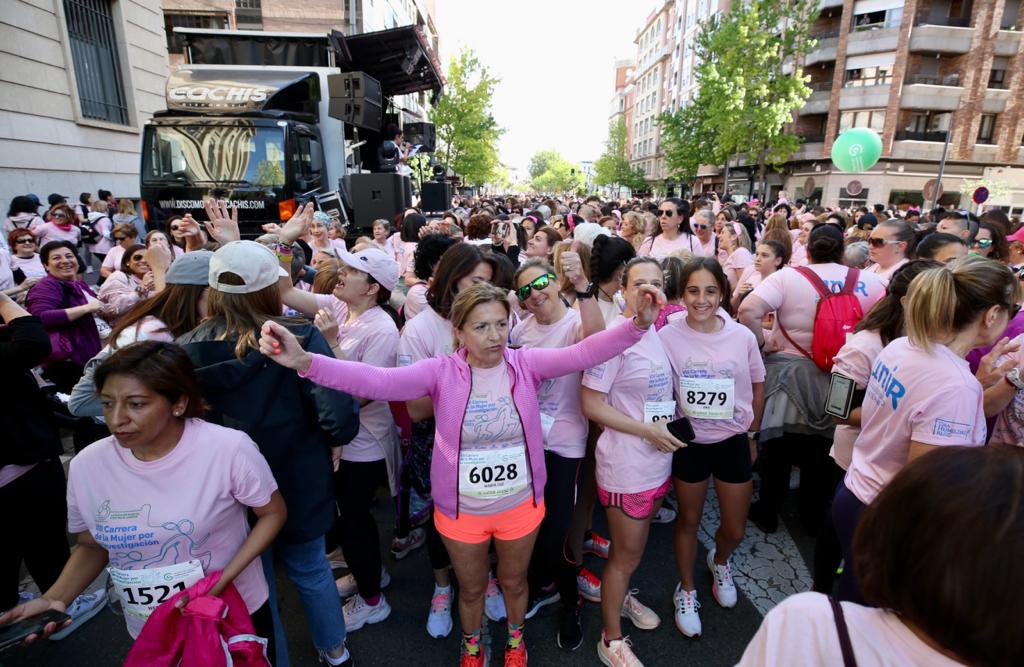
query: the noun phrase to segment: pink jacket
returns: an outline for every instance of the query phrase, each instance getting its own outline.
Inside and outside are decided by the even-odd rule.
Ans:
[[[233,585],[229,585],[219,598],[207,595],[220,577],[221,571],[210,574],[186,590],[178,593],[155,609],[147,621],[129,653],[123,667],[270,667],[265,652],[266,640],[255,635],[253,625],[244,601]],[[182,612],[175,608],[175,602],[184,595],[189,595],[189,601]]]
[[[140,301],[151,296],[151,291],[138,291],[143,282],[134,275],[128,274],[120,270],[116,270],[108,277],[100,288],[97,296],[100,301],[114,307],[115,311],[113,319],[122,315]]]
[[[304,376],[318,384],[373,400],[404,401],[430,396],[434,406],[436,426],[434,449],[431,466],[431,486],[435,508],[451,518],[458,518],[458,466],[463,422],[471,390],[472,376],[464,348],[450,355],[433,357],[401,368],[383,368],[316,355]],[[504,356],[510,376],[513,401],[523,425],[535,504],[542,498],[546,479],[543,442],[536,391],[543,380],[582,371],[602,363],[623,352],[641,339],[645,331],[629,321],[618,326],[593,335],[570,347],[505,349]]]

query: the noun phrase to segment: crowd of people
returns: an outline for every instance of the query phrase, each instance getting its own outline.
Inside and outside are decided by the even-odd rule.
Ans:
[[[739,664],[1014,665],[1024,660],[1024,638],[1006,630],[1007,619],[1024,618],[1016,559],[1024,550],[1024,314],[1024,228],[1003,213],[882,206],[844,210],[778,196],[771,203],[709,194],[651,199],[456,197],[440,217],[409,208],[355,236],[311,204],[260,230],[239,230],[236,209],[210,201],[201,221],[188,214],[149,228],[128,202],[101,191],[72,205],[53,194],[43,215],[37,196],[14,197],[0,242],[0,356],[3,379],[0,499],[20,509],[5,552],[0,626],[50,611],[69,615],[27,639],[61,639],[116,599],[134,643],[128,663],[144,665],[166,606],[206,614],[211,598],[241,599],[268,663],[290,665],[274,574],[282,569],[298,592],[312,645],[326,665],[353,665],[345,635],[390,617],[388,561],[427,547],[434,592],[421,608],[430,637],[449,637],[459,619],[459,665],[485,665],[484,617],[508,626],[502,653],[506,667],[527,665],[526,623],[544,606],[558,605],[556,645],[571,653],[584,644],[583,602],[600,604],[601,634],[590,639],[603,665],[642,665],[626,627],[654,631],[662,622],[630,582],[645,564],[651,523],[674,523],[675,590],[643,592],[672,597],[674,627],[687,639],[702,636],[701,597],[728,610],[740,597],[729,561],[749,529],[776,532],[795,466],[800,471],[797,504],[800,528],[814,538],[813,590],[787,598],[767,615]],[[705,558],[711,590],[701,590],[695,573],[701,523],[712,477],[721,515]],[[381,492],[394,499],[394,526],[381,526],[370,509]],[[18,589],[23,563],[40,594]],[[75,445],[66,476],[61,462],[66,434]],[[584,564],[585,556],[607,560],[599,577]],[[609,535],[593,530],[599,506]],[[106,570],[107,589],[90,586]]]

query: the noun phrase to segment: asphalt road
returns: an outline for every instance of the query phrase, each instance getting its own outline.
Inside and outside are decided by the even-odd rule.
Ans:
[[[789,503],[778,533],[767,536],[748,522],[747,539],[733,560],[734,574],[740,589],[740,600],[734,609],[721,609],[710,594],[710,576],[703,564],[706,554],[703,547],[698,557],[697,581],[704,635],[690,640],[674,629],[672,595],[677,579],[671,542],[672,525],[654,525],[642,565],[632,584],[639,589],[639,599],[660,614],[663,625],[652,631],[634,630],[624,618],[623,627],[634,643],[634,650],[646,666],[697,665],[708,667],[735,665],[760,623],[763,612],[789,594],[809,587],[806,563],[810,563],[812,541],[802,533],[792,513],[793,503]],[[393,613],[382,623],[367,626],[349,635],[348,644],[357,666],[457,665],[459,628],[456,614],[455,628],[448,638],[434,640],[424,630],[433,585],[425,547],[396,563],[388,554],[384,559],[393,579],[385,592]],[[0,667],[32,667],[59,666],[92,667],[121,665],[131,645],[121,617],[106,609],[62,642],[41,642],[36,646],[19,648],[0,654]],[[600,636],[600,617],[598,605],[585,602],[583,617],[585,643],[574,653],[563,652],[556,644],[558,605],[547,606],[527,623],[526,635],[531,665],[599,665],[594,647]],[[311,666],[320,664],[309,640],[304,616],[297,595],[282,571],[277,578],[292,665]],[[390,504],[380,500],[376,510],[382,530],[382,546],[390,545],[392,512]],[[701,540],[707,545],[717,514],[717,504],[711,501],[706,508]],[[499,649],[505,638],[504,624],[489,624]],[[586,565],[599,574],[605,562],[588,555]],[[600,531],[605,521],[599,509],[594,517]],[[500,656],[490,664],[501,665]]]

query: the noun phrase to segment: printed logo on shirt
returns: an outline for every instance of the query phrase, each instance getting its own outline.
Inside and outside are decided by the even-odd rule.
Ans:
[[[671,373],[667,372],[663,364],[652,362],[649,367],[649,376],[647,401],[658,401],[671,397],[673,393],[672,378]]]
[[[408,366],[412,364],[412,356],[407,354],[397,354],[397,366],[400,367]]]
[[[823,279],[823,281],[830,291],[835,294],[841,293],[845,284],[845,280],[835,280]],[[863,295],[864,297],[868,297],[865,283],[858,280],[854,289],[854,293]]]
[[[933,435],[946,438],[953,438],[964,439],[970,437],[972,429],[970,424],[966,424],[943,419],[936,419],[933,426]]]
[[[892,409],[896,411],[900,399],[906,395],[906,387],[896,376],[897,367],[890,369],[880,360],[876,360],[867,392],[867,397],[874,401],[877,405],[881,405],[886,399],[890,400]]]
[[[595,379],[598,380],[602,379],[605,373],[606,369],[606,364],[602,364],[590,368],[585,371],[585,375],[586,375]]]
[[[212,558],[212,552],[201,549],[210,536],[194,536],[195,526],[192,520],[187,518],[165,521],[158,524],[151,523],[151,506],[146,504],[137,509],[125,510],[112,510],[108,499],[95,511],[96,526],[93,532],[94,539],[111,553],[113,564],[122,569],[132,570],[159,567],[195,560],[200,561],[204,568],[209,568]]]

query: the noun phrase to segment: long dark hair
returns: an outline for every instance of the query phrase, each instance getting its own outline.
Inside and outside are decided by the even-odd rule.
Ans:
[[[680,233],[692,234],[689,220],[691,213],[691,208],[689,203],[684,199],[673,197],[667,197],[660,203],[671,203],[676,207],[678,215],[682,218],[679,229]],[[648,238],[652,239],[658,236],[662,233],[660,222],[660,213],[654,213],[659,216],[658,221],[659,224],[655,225],[653,232]],[[655,207],[655,212],[660,208],[660,204]]]
[[[478,265],[486,261],[484,254],[477,246],[466,243],[457,243],[443,253],[426,294],[427,304],[444,319],[449,319],[452,305],[457,292],[457,284],[459,280],[473,272]],[[495,264],[490,262],[493,270]]]
[[[636,256],[636,252],[631,243],[620,237],[615,237],[604,235],[599,235],[594,240],[591,252],[591,259],[590,276],[592,281],[597,284],[605,283],[612,278],[617,270],[625,265]]]
[[[163,290],[151,297],[136,304],[119,318],[108,339],[111,347],[117,350],[117,339],[122,332],[147,317],[154,317],[165,325],[159,332],[171,333],[175,338],[196,328],[201,320],[196,306],[208,286],[195,285],[168,284]]]
[[[697,256],[686,261],[678,276],[680,297],[684,294],[690,277],[699,270],[705,270],[711,273],[720,291],[720,307],[724,309],[731,314],[731,291],[727,277],[717,259],[711,257]]]
[[[907,293],[911,283],[916,276],[924,271],[941,266],[938,262],[931,260],[913,260],[903,265],[892,274],[885,296],[874,305],[857,325],[853,331],[877,331],[884,346],[904,335],[904,310],[901,300]]]

